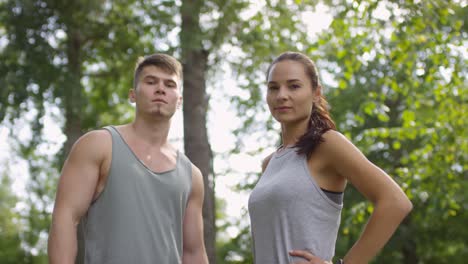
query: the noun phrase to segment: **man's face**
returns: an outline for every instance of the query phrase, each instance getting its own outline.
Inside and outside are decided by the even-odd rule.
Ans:
[[[136,110],[138,114],[148,116],[160,118],[166,118],[170,119],[181,104],[182,98],[179,87],[180,85],[180,78],[174,73],[172,74],[159,67],[150,65],[143,68],[140,75],[136,87],[130,91],[130,100],[136,103]]]

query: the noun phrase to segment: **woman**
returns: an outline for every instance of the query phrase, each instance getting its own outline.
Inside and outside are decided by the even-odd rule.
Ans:
[[[327,110],[327,103],[322,94],[322,90],[314,63],[306,56],[300,53],[286,52],[274,60],[267,72],[267,103],[274,118],[281,123],[282,146],[265,159],[262,165],[263,174],[249,197],[249,209],[254,247],[254,263],[332,263],[342,207],[343,192],[348,181],[352,183],[374,206],[373,212],[359,239],[343,258],[335,262],[348,264],[368,263],[386,243],[404,218],[412,210],[412,204],[398,185],[383,171],[373,164],[345,137],[338,132]]]

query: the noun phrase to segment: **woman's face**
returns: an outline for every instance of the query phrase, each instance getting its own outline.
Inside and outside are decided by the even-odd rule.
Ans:
[[[310,78],[307,75],[305,71],[304,65],[299,62],[288,60],[281,61],[273,65],[270,70],[267,82],[267,103],[271,113],[277,121],[283,124],[307,122],[310,117],[314,100],[317,95],[319,95],[320,89],[313,90]]]

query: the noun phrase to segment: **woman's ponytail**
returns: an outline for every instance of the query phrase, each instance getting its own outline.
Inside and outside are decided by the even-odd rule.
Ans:
[[[329,130],[336,130],[336,127],[328,111],[328,104],[325,98],[321,94],[318,102],[313,104],[311,116],[308,124],[308,128],[305,134],[301,136],[295,146],[298,148],[298,154],[305,154],[309,159],[312,153],[320,143],[324,141],[323,134]]]

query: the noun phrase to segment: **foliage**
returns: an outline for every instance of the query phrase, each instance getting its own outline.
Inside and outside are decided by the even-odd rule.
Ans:
[[[21,233],[20,225],[18,224],[19,218],[18,214],[14,211],[17,201],[17,197],[10,192],[11,183],[8,177],[5,174],[0,177],[0,199],[2,202],[0,205],[0,248],[2,249],[0,252],[0,260],[4,263],[12,264],[15,263],[24,263],[27,258],[27,253],[20,249],[21,241],[20,233]]]
[[[0,1],[0,30],[2,34],[0,50],[0,74],[5,77],[0,79],[0,120],[11,129],[17,129],[23,120],[31,124],[22,128],[32,137],[22,140],[18,138],[12,142],[16,143],[17,154],[24,158],[28,163],[30,178],[27,184],[28,194],[26,198],[28,207],[21,217],[27,226],[22,246],[32,250],[39,250],[36,262],[45,254],[45,242],[58,173],[67,149],[55,157],[48,157],[41,150],[50,148],[50,143],[45,141],[44,121],[46,117],[46,112],[59,112],[54,115],[68,138],[68,146],[84,131],[120,120],[129,119],[130,106],[126,103],[126,92],[131,86],[131,81],[134,64],[141,51],[149,51],[153,41],[153,37],[139,39],[141,34],[151,31],[151,25],[144,22],[137,8],[131,8],[137,1],[91,1],[85,0],[72,2],[28,0],[29,1]],[[162,14],[167,11],[156,9],[152,15]],[[12,133],[14,139],[20,133]]]
[[[341,128],[367,155],[370,159],[386,170],[403,187],[415,206],[414,211],[375,263],[461,263],[467,252],[462,246],[466,240],[466,230],[460,227],[451,229],[455,223],[467,222],[462,211],[468,201],[462,190],[466,183],[467,170],[466,165],[468,145],[466,139],[468,135],[465,113],[468,105],[466,54],[466,33],[463,20],[466,9],[455,3],[450,4],[445,1],[430,1],[415,3],[392,1],[372,1],[348,4],[343,1],[329,32],[323,35],[318,44],[325,59],[332,62],[327,70],[335,75],[338,85],[332,89],[329,95],[333,113]],[[342,237],[347,243],[341,243],[338,252],[343,255],[356,239],[360,230],[354,227],[361,224],[372,209],[361,202],[362,198],[352,190],[347,197],[347,202],[353,206],[343,214]],[[381,12],[387,8],[387,14]]]
[[[466,37],[466,3],[438,1],[323,1],[329,5],[334,17],[331,27],[318,37],[318,41],[300,49],[316,61],[323,78],[332,114],[339,127],[371,160],[392,175],[413,201],[415,208],[374,263],[462,263],[467,253],[463,246],[466,241],[466,229],[461,226],[468,221],[465,213],[468,203],[464,190],[467,184],[467,166],[468,136],[466,114],[468,103]],[[365,221],[372,211],[372,206],[351,186],[346,193],[340,234],[337,246],[337,255],[342,257],[357,239]],[[254,84],[263,82],[262,75],[257,75],[257,79],[251,78],[245,85],[252,95],[246,100],[237,100],[239,113],[244,113],[250,109],[256,109],[245,122],[245,128],[240,129],[241,135],[245,137],[258,127],[253,121],[265,111]],[[267,53],[266,58],[277,53]],[[280,33],[275,31],[274,36],[278,37]]]
[[[55,179],[59,167],[72,142],[81,134],[89,129],[112,123],[124,122],[130,118],[128,106],[123,98],[131,84],[129,74],[139,53],[147,54],[155,50],[180,54],[183,50],[200,49],[209,57],[209,66],[204,74],[214,76],[215,67],[228,52],[225,48],[225,42],[234,41],[230,44],[246,43],[245,47],[256,61],[263,61],[264,53],[256,53],[260,50],[247,47],[261,40],[262,34],[271,32],[269,28],[259,28],[257,23],[263,21],[272,24],[275,30],[288,23],[284,20],[269,19],[270,14],[277,18],[283,15],[292,16],[292,12],[286,7],[287,1],[280,1],[277,5],[267,2],[269,13],[256,15],[257,22],[252,23],[237,14],[246,10],[253,2],[245,1],[195,1],[190,4],[191,11],[199,10],[199,16],[194,16],[193,26],[200,21],[200,30],[193,31],[188,40],[181,36],[180,45],[175,37],[179,33],[181,18],[179,3],[172,1],[158,1],[151,3],[136,1],[76,1],[72,3],[61,3],[54,1],[29,0],[20,2],[14,1],[2,1],[0,8],[0,29],[4,34],[1,56],[0,71],[6,78],[1,80],[2,89],[0,118],[14,124],[30,109],[34,109],[31,126],[32,140],[20,143],[20,154],[29,161],[32,178],[29,184],[31,189],[31,204],[37,199],[42,199],[43,203],[50,202],[52,194],[44,191],[49,189],[39,179],[50,182],[50,178]],[[44,144],[41,140],[44,136],[44,115],[48,110],[47,105],[63,113],[57,115],[67,139],[61,159],[52,165],[42,158],[36,149]],[[31,214],[42,211],[45,220],[50,212],[43,208],[36,210],[32,207]],[[44,231],[44,225],[38,224],[36,238]],[[253,38],[249,36],[250,29],[243,29],[247,25],[252,26]],[[31,236],[30,243],[39,242]],[[275,46],[267,44],[264,49]],[[286,33],[281,40],[288,39]]]
[[[224,86],[217,78],[221,66],[228,64],[241,89],[235,92],[225,91],[245,125],[234,132],[238,141],[233,153],[248,151],[252,156],[263,152],[278,142],[278,131],[263,102],[264,72],[272,58],[286,50],[299,50],[315,59],[322,75],[333,116],[342,131],[374,162],[391,174],[413,201],[416,208],[375,262],[383,263],[461,263],[468,255],[466,247],[467,197],[468,136],[466,116],[468,104],[466,39],[468,10],[466,1],[404,1],[396,0],[376,1],[324,0],[334,18],[330,28],[315,38],[308,33],[305,13],[315,10],[318,1],[257,1],[235,0],[192,1],[199,13],[199,30],[178,39],[182,21],[179,1],[94,1],[0,0],[0,119],[13,130],[24,119],[30,124],[31,136],[27,141],[14,136],[16,153],[28,161],[31,179],[28,183],[27,209],[20,214],[11,209],[16,202],[4,180],[0,186],[0,196],[5,203],[0,209],[0,230],[12,230],[0,234],[1,248],[0,263],[44,261],[43,238],[48,226],[55,182],[61,162],[41,151],[51,145],[45,141],[45,117],[49,111],[68,136],[74,120],[79,121],[80,133],[96,127],[130,121],[132,110],[126,99],[137,57],[156,51],[172,53],[184,58],[183,51],[195,48],[206,53],[208,65],[204,74],[211,90]],[[351,186],[346,194],[337,254],[342,256],[355,241],[372,208]],[[240,230],[232,240],[220,236],[218,243],[218,263],[251,263],[250,239],[245,212],[239,220],[227,219],[219,228],[222,232],[233,226]],[[253,171],[241,185],[249,191],[259,174]],[[253,147],[245,142],[252,137],[258,146]],[[31,255],[31,247],[40,249],[37,256]],[[218,212],[218,218],[226,218]]]

